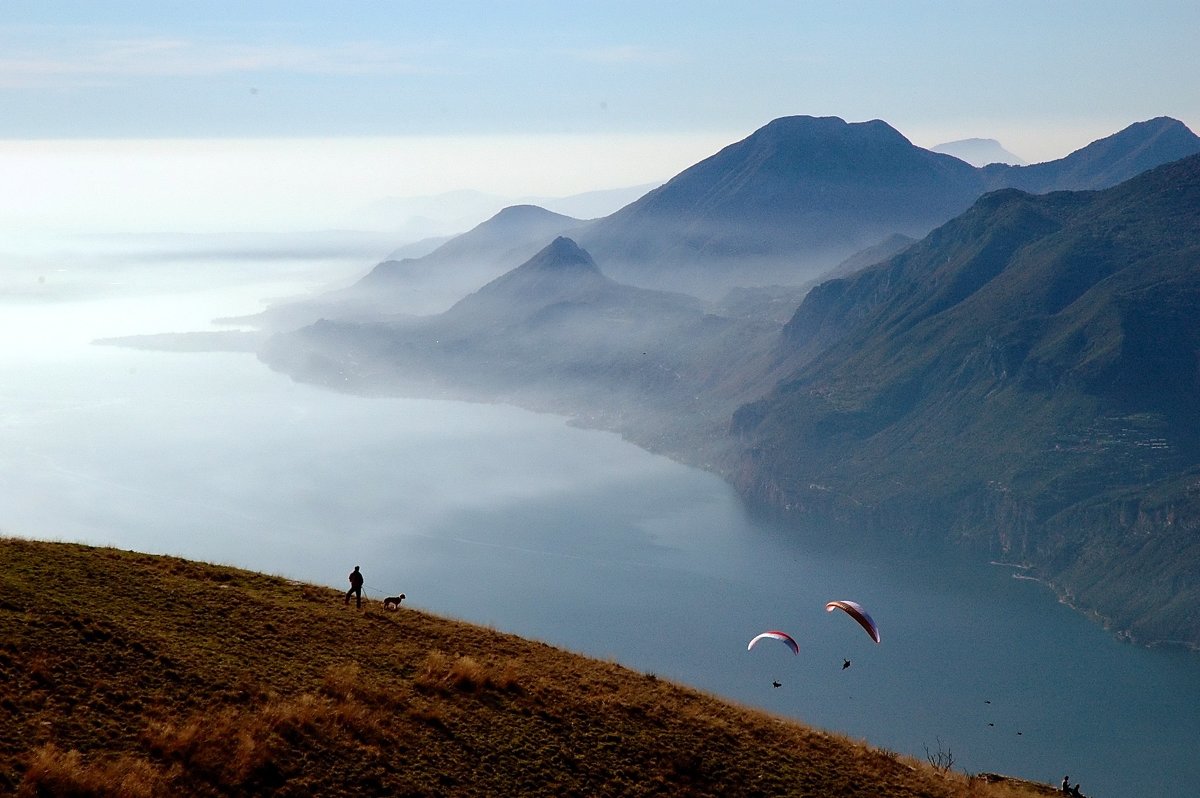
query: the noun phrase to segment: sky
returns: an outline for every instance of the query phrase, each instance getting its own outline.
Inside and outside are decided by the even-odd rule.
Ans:
[[[852,122],[882,118],[921,147],[969,137],[993,138],[1030,163],[1053,159],[1141,120],[1167,114],[1200,131],[1195,32],[1200,30],[1200,2],[1173,2],[822,2],[438,2],[76,2],[5,0],[0,22],[0,230],[299,230],[356,225],[373,201],[469,189],[508,196],[560,195],[662,181],[781,115],[835,115]]]

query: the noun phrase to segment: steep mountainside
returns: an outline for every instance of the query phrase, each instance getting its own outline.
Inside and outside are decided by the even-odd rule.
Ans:
[[[821,281],[812,280],[798,285],[775,285],[733,288],[711,305],[714,313],[740,318],[758,319],[784,324],[790,319],[808,292]],[[914,239],[900,234],[894,234],[886,239],[851,256],[832,268],[825,276],[825,280],[849,275],[887,259],[914,243]]]
[[[1200,158],[1193,156],[1104,191],[1034,196],[1010,189],[986,195],[965,214],[883,264],[812,290],[784,331],[775,366],[790,374],[769,397],[739,409],[733,427],[746,444],[738,481],[745,490],[782,507],[906,525],[913,535],[944,528],[997,554],[1029,561],[1067,593],[1141,639],[1200,641],[1200,319]]]
[[[895,255],[915,243],[915,238],[896,233],[876,244],[858,252],[844,260],[828,272],[824,279],[831,279],[849,276],[863,269],[885,260]]]

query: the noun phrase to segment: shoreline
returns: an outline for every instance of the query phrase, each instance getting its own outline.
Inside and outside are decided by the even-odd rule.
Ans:
[[[852,526],[875,541],[898,546],[909,552],[916,552],[930,541],[919,541],[899,530],[887,535],[863,511],[857,514],[845,507],[841,507],[843,517],[835,518],[825,515],[817,507],[777,506],[769,501],[749,495],[736,481],[734,469],[723,461],[728,454],[725,442],[706,438],[707,445],[695,445],[694,436],[676,434],[678,430],[667,430],[675,446],[656,446],[639,436],[639,430],[626,428],[616,420],[598,414],[565,407],[535,406],[529,403],[501,400],[458,391],[447,385],[434,395],[393,385],[368,389],[350,384],[332,384],[328,381],[297,375],[293,370],[279,367],[263,358],[261,349],[253,353],[263,366],[296,381],[352,395],[391,395],[399,397],[429,398],[508,405],[532,412],[560,417],[571,426],[614,433],[623,440],[649,453],[665,457],[677,463],[713,474],[732,487],[745,507],[753,512],[764,514],[787,529],[795,531],[805,522],[815,521],[842,527]],[[1200,641],[1157,639],[1140,640],[1128,629],[1119,627],[1111,618],[1096,610],[1077,603],[1072,592],[1051,579],[1038,574],[1038,566],[1032,563],[979,558],[979,547],[943,536],[936,543],[994,567],[1005,567],[1023,572],[1012,577],[1038,582],[1047,586],[1061,603],[1103,628],[1118,639],[1145,648],[1178,648],[1200,654]],[[131,341],[105,341],[120,346],[131,346]],[[176,351],[203,351],[197,348]]]

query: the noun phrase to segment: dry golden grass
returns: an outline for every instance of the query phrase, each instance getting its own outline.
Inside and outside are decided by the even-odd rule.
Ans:
[[[372,603],[359,610],[343,605],[337,591],[219,566],[84,546],[0,539],[0,793],[28,796],[335,796],[347,794],[413,796],[758,796],[1010,798],[1040,794],[1038,784],[989,784],[743,707],[621,666],[572,655],[550,646],[408,609],[388,613]]]
[[[155,798],[167,789],[167,779],[157,766],[142,758],[126,754],[85,764],[78,750],[63,751],[52,743],[46,743],[29,752],[27,769],[17,796],[93,796],[109,798]]]

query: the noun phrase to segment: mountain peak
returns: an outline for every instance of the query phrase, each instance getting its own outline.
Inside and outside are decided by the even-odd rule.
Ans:
[[[570,238],[563,236],[558,236],[529,260],[514,271],[520,273],[549,272],[563,273],[568,272],[601,274],[591,256]]]
[[[1089,154],[1137,158],[1147,151],[1152,150],[1163,156],[1165,160],[1176,160],[1195,153],[1200,146],[1200,139],[1181,121],[1165,116],[1132,124],[1112,135],[1094,142],[1071,155]]]
[[[1189,128],[1181,121],[1165,115],[1134,123],[1130,125],[1121,132],[1133,130],[1143,130],[1158,133],[1170,131],[1174,131],[1179,132],[1184,131],[1191,132]]]
[[[911,142],[897,130],[887,123],[879,119],[862,122],[848,122],[837,116],[819,117],[797,115],[775,119],[753,133],[741,143],[750,144],[784,145],[795,148],[809,148],[815,145],[826,147],[832,144],[844,146],[860,147],[866,144],[905,147],[911,147]]]
[[[750,135],[752,136],[766,134],[794,134],[798,132],[812,132],[825,134],[845,128],[850,124],[840,117],[834,116],[819,117],[808,115],[791,115],[773,119]]]
[[[838,264],[848,256],[897,232],[916,237],[966,209],[983,190],[976,169],[957,159],[918,148],[892,126],[880,120],[850,123],[838,117],[791,116],[778,118],[672,178],[667,184],[582,232],[583,242],[605,265],[605,272],[622,282],[691,293],[714,300],[734,285],[797,285]]]
[[[558,220],[570,222],[578,222],[578,220],[554,212],[537,205],[529,204],[518,204],[503,208],[484,223],[494,226],[517,225],[525,225],[546,220]]]
[[[818,117],[806,115],[794,115],[776,118],[753,133],[750,138],[767,135],[817,137],[844,136],[848,135],[895,139],[909,141],[902,134],[886,122],[878,119],[861,122],[849,122],[837,116]]]
[[[468,314],[489,318],[498,314],[512,314],[522,308],[540,307],[560,301],[570,301],[612,284],[600,271],[589,254],[568,237],[559,236],[523,264],[494,280],[460,301],[448,312],[459,315]]]

